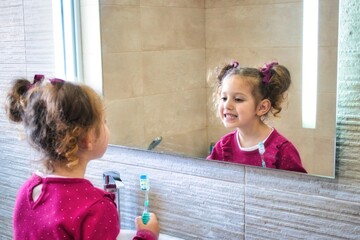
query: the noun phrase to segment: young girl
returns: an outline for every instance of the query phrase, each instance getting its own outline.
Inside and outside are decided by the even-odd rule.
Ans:
[[[275,62],[270,63],[259,69],[253,68],[240,68],[238,62],[234,62],[223,67],[217,77],[217,87],[215,95],[215,101],[219,117],[226,128],[236,128],[236,130],[222,137],[215,145],[211,153],[206,159],[220,160],[243,164],[288,170],[307,173],[303,167],[299,154],[293,144],[273,128],[262,122],[271,112],[275,117],[281,110],[281,104],[285,97],[285,93],[289,88],[291,81],[290,74],[287,68]]]
[[[114,200],[114,195],[94,187],[90,181],[84,179],[87,164],[90,160],[102,157],[108,145],[109,131],[105,123],[105,119],[102,100],[91,88],[58,79],[44,80],[44,75],[35,75],[33,84],[25,79],[16,79],[8,94],[6,106],[8,117],[15,122],[23,122],[29,143],[42,153],[47,172],[43,173],[36,173],[31,176],[20,189],[15,204],[13,224],[14,228],[14,238],[19,240],[30,239],[94,239],[115,240],[119,233],[119,218]],[[151,214],[150,222],[146,225],[142,224],[140,216],[136,218],[137,234],[133,239],[158,239],[159,227],[155,214]]]

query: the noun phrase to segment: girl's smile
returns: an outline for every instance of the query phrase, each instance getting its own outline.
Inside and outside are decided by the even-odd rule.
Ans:
[[[224,113],[224,117],[225,119],[229,119],[230,120],[238,117],[238,115],[230,113]]]

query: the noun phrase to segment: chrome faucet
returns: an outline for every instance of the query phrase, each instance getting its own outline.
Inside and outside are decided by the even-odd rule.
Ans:
[[[119,224],[120,222],[120,190],[119,188],[124,186],[124,185],[120,177],[120,173],[116,171],[107,171],[103,173],[103,186],[105,191],[108,192],[113,193],[115,196],[115,202],[117,207],[119,218]]]
[[[151,150],[155,149],[155,147],[159,145],[161,143],[162,139],[162,138],[163,137],[159,136],[155,138],[154,138],[150,144],[149,145],[147,149],[147,150]]]

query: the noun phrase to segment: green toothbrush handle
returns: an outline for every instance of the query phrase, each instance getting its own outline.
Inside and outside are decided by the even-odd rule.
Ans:
[[[150,218],[150,214],[148,212],[144,212],[142,216],[143,225],[144,223],[145,225],[149,222]]]

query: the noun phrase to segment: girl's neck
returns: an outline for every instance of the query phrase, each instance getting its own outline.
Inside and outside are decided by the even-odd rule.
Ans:
[[[75,178],[84,178],[86,169],[86,166],[83,166],[79,164],[79,165],[76,166],[72,168],[70,168],[66,166],[56,166],[54,167],[54,171],[50,174],[53,175],[62,177]]]
[[[245,148],[247,147],[251,147],[257,145],[259,142],[264,140],[271,133],[272,129],[271,127],[266,124],[262,122],[261,123],[255,126],[248,128],[242,129],[244,128],[238,128],[238,138],[241,146]]]

